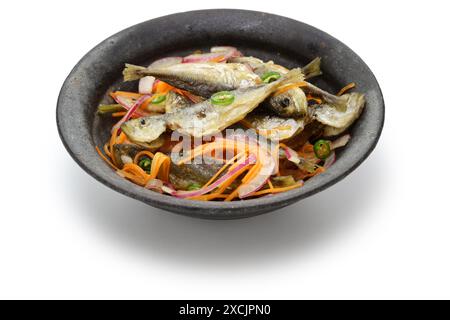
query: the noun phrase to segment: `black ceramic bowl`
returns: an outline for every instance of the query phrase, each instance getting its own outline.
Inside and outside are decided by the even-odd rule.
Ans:
[[[70,154],[79,165],[96,179],[115,190],[155,207],[190,216],[213,219],[228,219],[249,217],[281,208],[323,190],[342,179],[364,161],[375,146],[381,133],[384,120],[384,103],[378,83],[367,65],[350,49],[338,40],[319,30],[303,23],[283,17],[265,13],[239,10],[224,10],[220,9],[188,12],[170,15],[141,23],[118,33],[105,40],[85,55],[68,76],[61,90],[57,107],[57,124],[62,141]],[[277,195],[250,200],[230,202],[205,202],[179,199],[147,190],[120,177],[103,162],[94,149],[95,145],[102,146],[108,139],[112,121],[96,116],[96,107],[112,89],[136,89],[136,84],[121,84],[121,73],[125,62],[141,65],[145,65],[154,60],[166,56],[181,56],[198,49],[206,49],[215,45],[229,45],[238,47],[244,54],[257,56],[265,60],[272,60],[287,67],[303,66],[316,56],[322,57],[322,68],[324,75],[314,82],[322,88],[335,92],[350,82],[357,82],[357,91],[365,93],[367,102],[363,114],[351,129],[352,140],[338,155],[337,161],[328,171],[307,181],[304,187]]]

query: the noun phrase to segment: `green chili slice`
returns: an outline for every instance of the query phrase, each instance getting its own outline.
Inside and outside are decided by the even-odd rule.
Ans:
[[[139,161],[138,165],[145,171],[148,173],[151,171],[151,164],[152,162],[150,158],[148,157],[142,157]]]
[[[331,149],[329,141],[325,140],[318,140],[314,145],[313,149],[316,156],[318,158],[322,160],[324,160],[329,157],[330,153],[331,153]]]
[[[231,92],[226,91],[222,91],[216,93],[211,96],[211,100],[212,104],[216,105],[225,106],[232,104],[235,98],[234,94]]]
[[[159,104],[165,101],[166,99],[166,95],[160,95],[156,96],[152,101],[152,104]]]
[[[269,83],[273,81],[275,81],[281,78],[281,75],[277,72],[267,72],[261,76],[261,80],[265,83]]]
[[[193,183],[189,185],[187,189],[188,191],[192,191],[201,189],[202,186],[200,184],[196,183]]]

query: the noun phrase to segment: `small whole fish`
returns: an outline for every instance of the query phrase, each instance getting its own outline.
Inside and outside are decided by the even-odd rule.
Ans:
[[[308,104],[306,96],[302,89],[298,88],[293,88],[279,95],[270,98],[265,105],[281,117],[292,117],[301,118],[307,115]],[[231,62],[244,64],[249,66],[258,76],[263,77],[266,73],[275,72],[282,75],[287,73],[289,70],[281,65],[277,65],[272,61],[265,62],[255,57],[235,57],[230,60]],[[315,59],[302,68],[305,80],[322,74],[320,69],[321,59],[316,57]]]
[[[241,120],[281,86],[301,81],[303,80],[303,75],[300,69],[293,69],[276,81],[263,85],[259,85],[249,88],[239,89],[227,92],[233,98],[228,105],[219,105],[211,98],[200,103],[191,106],[187,108],[183,108],[173,113],[167,113],[163,115],[152,116],[129,120],[122,125],[121,128],[131,140],[141,142],[151,142],[160,136],[167,128],[188,135],[196,137],[201,137],[211,135],[221,131],[233,124]]]
[[[255,129],[260,134],[265,136],[269,139],[273,141],[277,141],[289,139],[293,137],[302,131],[306,123],[305,119],[286,118],[280,117],[276,115],[259,113],[250,113],[245,119],[246,123],[250,125],[250,127]]]
[[[318,105],[314,107],[314,118],[319,122],[325,125],[323,136],[333,136],[338,135],[345,131],[349,126],[355,122],[362,113],[365,103],[364,95],[359,93],[349,93],[340,97],[347,100],[345,111],[341,111],[333,105],[325,104]]]
[[[259,77],[246,66],[239,63],[182,63],[172,65],[157,67],[148,66],[148,68],[127,64],[123,72],[125,82],[139,79],[145,76],[153,76],[173,86],[190,92],[197,95],[208,98],[213,94],[220,91],[227,91],[255,86],[261,82]]]
[[[208,182],[218,171],[225,163],[221,160],[216,160],[208,157],[207,161],[201,162],[195,160],[191,163],[183,164],[178,164],[171,162],[170,172],[169,177],[170,183],[178,190],[187,190],[191,186],[195,184],[201,186]]]

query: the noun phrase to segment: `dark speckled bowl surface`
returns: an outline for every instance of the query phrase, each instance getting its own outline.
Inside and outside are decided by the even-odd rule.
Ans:
[[[368,66],[350,49],[338,40],[319,30],[303,23],[283,17],[265,13],[239,10],[205,10],[174,14],[141,23],[118,33],[105,40],[85,55],[68,76],[60,92],[57,108],[57,122],[60,136],[66,148],[77,163],[93,177],[115,190],[155,207],[190,216],[213,219],[228,219],[248,217],[282,208],[322,190],[341,180],[366,159],[377,143],[382,130],[384,119],[384,106],[382,94],[375,78]],[[306,182],[305,186],[299,189],[260,199],[229,202],[204,202],[178,199],[146,190],[118,176],[103,161],[95,151],[95,145],[103,145],[108,138],[112,123],[110,119],[97,117],[96,106],[105,99],[107,93],[114,89],[136,89],[136,83],[121,84],[121,72],[125,62],[141,65],[146,65],[157,58],[184,55],[198,49],[207,49],[214,45],[229,45],[238,47],[245,55],[252,55],[267,60],[272,60],[287,67],[303,66],[316,56],[322,57],[323,76],[313,82],[324,89],[336,92],[352,80],[358,84],[357,90],[366,94],[367,103],[363,114],[351,129],[352,140],[339,154],[336,163],[326,172]]]

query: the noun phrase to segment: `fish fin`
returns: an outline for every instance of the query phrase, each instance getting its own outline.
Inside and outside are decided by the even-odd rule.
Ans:
[[[304,76],[302,71],[300,68],[296,68],[291,70],[287,73],[281,78],[280,79],[278,83],[277,82],[271,82],[275,84],[276,83],[278,84],[278,86],[289,84],[296,82],[300,82],[304,80]]]
[[[148,69],[147,68],[140,66],[129,64],[125,64],[125,68],[123,71],[124,81],[130,81],[137,80],[143,77],[142,71],[146,71]]]
[[[305,76],[305,79],[308,79],[317,76],[322,75],[322,72],[320,67],[321,65],[321,58],[319,57],[314,58],[312,61],[302,68],[302,70]]]

